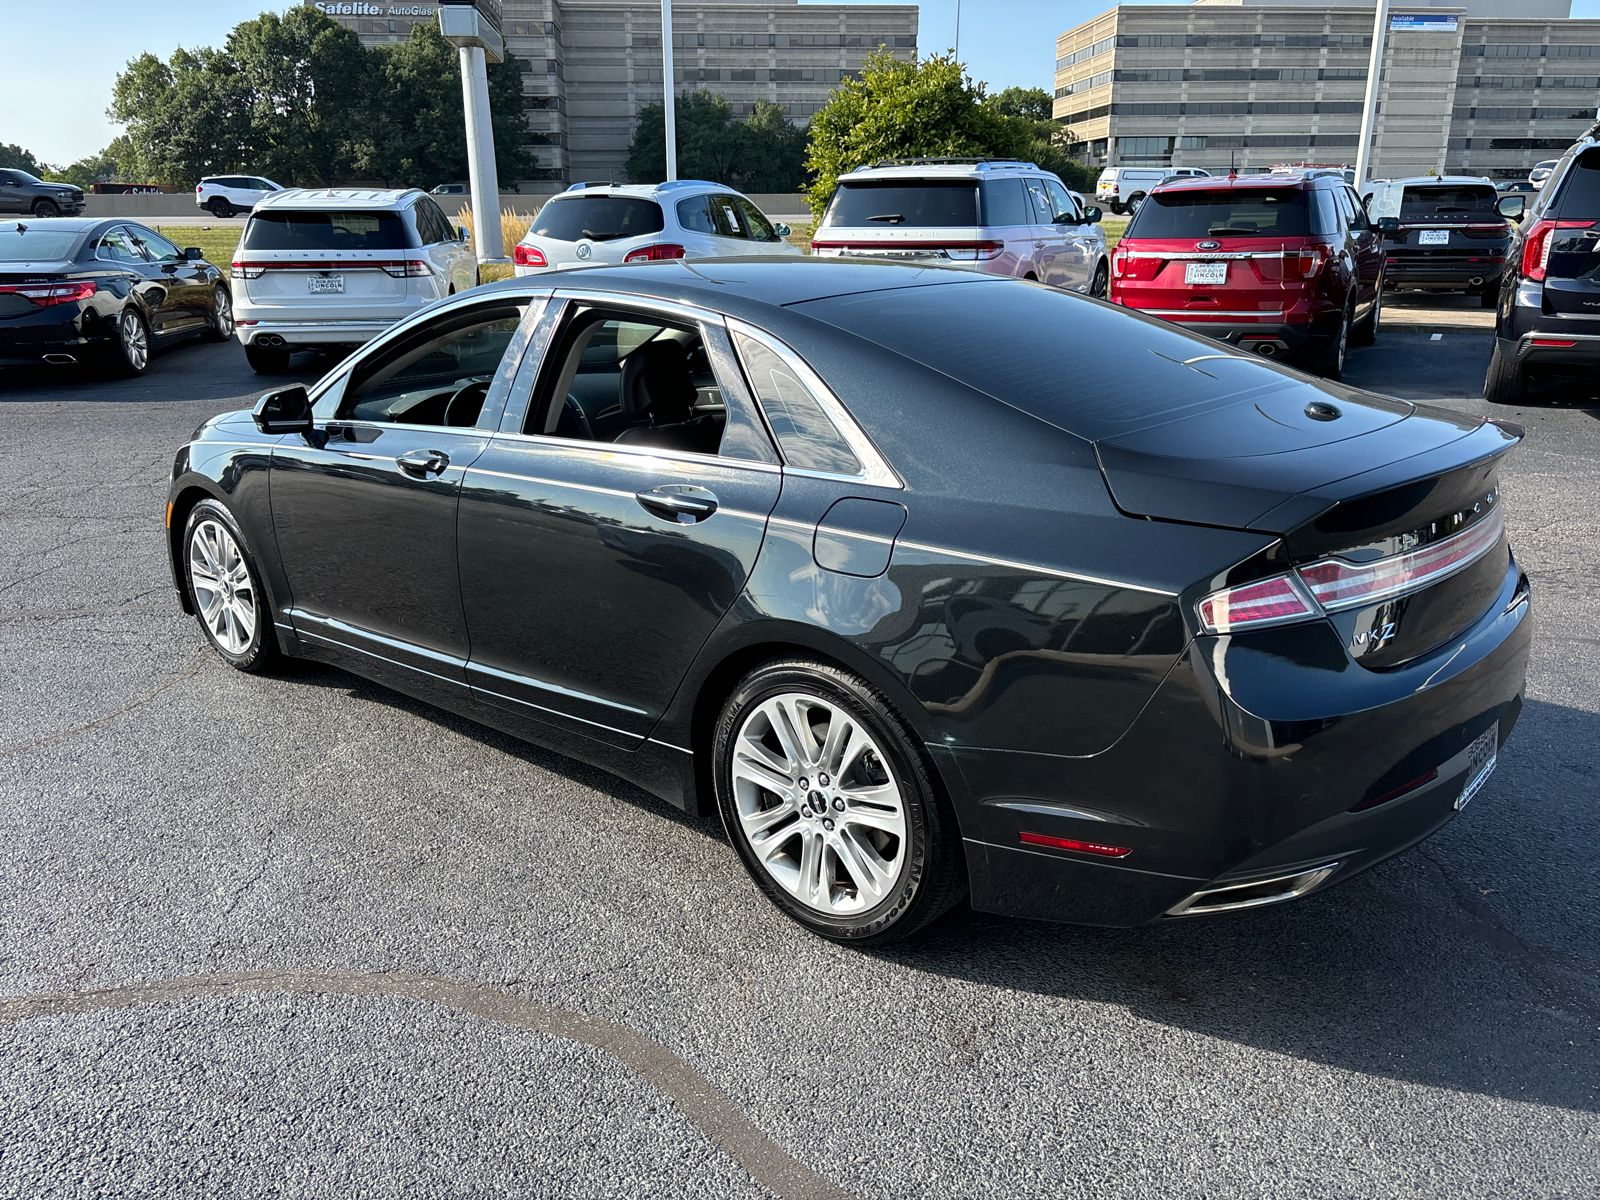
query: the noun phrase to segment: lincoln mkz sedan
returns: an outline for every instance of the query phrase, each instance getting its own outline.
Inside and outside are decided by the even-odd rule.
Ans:
[[[1477,794],[1520,712],[1529,642],[1528,582],[1509,551],[1496,472],[1521,435],[1514,427],[1321,382],[1158,321],[1038,284],[955,270],[849,261],[727,259],[609,267],[507,281],[439,302],[368,343],[309,390],[288,387],[205,424],[175,456],[167,520],[175,586],[223,658],[247,672],[270,668],[281,654],[319,659],[610,770],[698,816],[717,809],[748,872],[777,905],[817,934],[858,944],[906,937],[964,898],[987,912],[1121,927],[1273,904],[1329,886],[1429,836]]]

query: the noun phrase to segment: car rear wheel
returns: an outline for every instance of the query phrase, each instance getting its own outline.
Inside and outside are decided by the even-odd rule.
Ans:
[[[1107,299],[1109,292],[1109,272],[1106,262],[1101,262],[1097,267],[1091,285],[1089,294],[1096,298]]]
[[[225,197],[216,196],[209,201],[207,206],[214,216],[221,218],[230,218],[233,214],[233,207]]]
[[[233,336],[235,326],[230,295],[226,288],[219,285],[214,288],[211,312],[211,326],[203,336],[205,340],[213,342],[224,342]]]
[[[42,219],[59,217],[61,213],[59,206],[53,201],[41,198],[35,201],[31,208],[34,216]]]
[[[1512,405],[1524,403],[1528,384],[1528,374],[1526,366],[1516,360],[1515,352],[1504,353],[1501,341],[1497,339],[1486,376],[1483,395],[1486,401],[1497,404]]]
[[[246,346],[246,357],[252,369],[261,374],[281,374],[288,369],[290,358],[290,350],[282,347],[263,347],[252,344]]]
[[[1485,309],[1493,309],[1498,306],[1500,291],[1498,286],[1484,288],[1479,294],[1480,306]]]
[[[833,665],[802,658],[765,663],[743,679],[723,707],[712,746],[715,789],[723,823],[748,872],[766,895],[794,920],[820,936],[855,945],[881,944],[906,938],[942,915],[964,895],[965,881],[960,838],[953,811],[922,745],[888,701],[863,680]]]
[[[1368,315],[1352,330],[1351,337],[1352,343],[1356,345],[1369,345],[1374,342],[1381,317],[1382,291],[1381,286],[1375,294],[1372,307]]]
[[[138,310],[130,306],[123,309],[117,319],[115,340],[112,348],[110,366],[113,373],[125,377],[135,377],[144,374],[148,367],[150,355],[150,333],[148,324]]]
[[[1337,381],[1341,379],[1350,341],[1354,310],[1354,298],[1352,294],[1340,316],[1338,324],[1320,358],[1313,367],[1316,373],[1330,380]]]
[[[207,498],[195,506],[186,523],[183,544],[185,579],[197,617],[209,642],[228,663],[243,672],[261,672],[275,664],[279,653],[270,608],[261,585],[259,573],[245,546],[245,541],[231,515],[219,502]]]

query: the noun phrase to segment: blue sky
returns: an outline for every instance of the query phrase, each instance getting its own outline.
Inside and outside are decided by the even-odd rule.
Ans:
[[[147,50],[165,57],[177,46],[218,45],[237,22],[286,5],[252,0],[164,0],[134,4],[123,0],[55,0],[54,4],[4,0],[4,38],[0,38],[0,142],[20,144],[44,161],[63,164],[99,151],[118,131],[104,116],[115,75],[129,59]],[[1057,34],[1111,7],[1110,0],[963,0],[960,49],[972,75],[997,88],[1013,85],[1053,87],[1054,42]],[[921,5],[919,45],[925,55],[954,45],[956,0],[926,0]],[[1573,0],[1573,17],[1600,17],[1600,0]]]

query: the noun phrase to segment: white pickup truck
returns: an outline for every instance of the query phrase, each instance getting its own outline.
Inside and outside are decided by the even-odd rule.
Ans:
[[[1118,214],[1136,212],[1144,197],[1153,187],[1169,178],[1209,177],[1209,172],[1198,168],[1146,168],[1106,167],[1097,180],[1096,200]]]

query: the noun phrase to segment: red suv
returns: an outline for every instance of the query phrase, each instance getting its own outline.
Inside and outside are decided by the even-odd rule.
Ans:
[[[1292,357],[1331,379],[1340,377],[1348,344],[1371,342],[1377,327],[1385,257],[1380,232],[1339,172],[1313,170],[1173,181],[1152,189],[1112,255],[1112,300],[1268,357]]]

